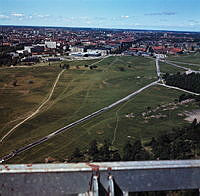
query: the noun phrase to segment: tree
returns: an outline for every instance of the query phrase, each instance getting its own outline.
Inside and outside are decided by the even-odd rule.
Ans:
[[[138,161],[147,160],[148,160],[150,156],[149,154],[145,149],[142,144],[141,140],[139,139],[135,141],[133,145],[133,153],[132,155],[134,160]]]
[[[152,148],[152,151],[155,152],[157,150],[158,144],[157,140],[153,137],[152,138],[150,144]]]
[[[119,153],[117,152],[116,152],[113,154],[112,161],[121,161],[121,157]]]
[[[70,67],[70,65],[68,64],[64,64],[63,67],[63,69],[69,69]]]
[[[90,144],[89,143],[89,147],[88,154],[91,156],[95,156],[93,155],[98,154],[99,151],[98,150],[97,145],[97,141],[96,140],[92,140]]]
[[[134,159],[136,160],[134,161],[140,161],[149,160],[150,156],[148,152],[149,151],[147,151],[143,148],[141,148],[135,155]]]
[[[126,161],[132,160],[132,146],[128,140],[123,149],[123,160]]]
[[[198,123],[196,118],[195,118],[192,123],[191,126],[192,130],[193,129],[197,126]]]
[[[142,148],[142,144],[140,139],[139,139],[135,141],[133,145],[133,149],[135,149],[133,151],[135,154],[139,152],[140,152],[140,151]]]
[[[101,161],[109,161],[111,158],[111,154],[109,149],[110,145],[110,142],[108,140],[104,140],[104,143],[102,147],[100,148],[99,153]]]
[[[119,67],[120,72],[121,71],[125,71],[124,67]]]
[[[174,159],[186,159],[190,158],[190,157],[192,153],[191,146],[192,148],[191,141],[189,140],[183,140],[182,138],[178,138],[180,139],[175,140],[172,145],[172,154],[171,158]]]
[[[31,79],[30,81],[29,79],[28,84],[33,84],[34,83]]]
[[[73,157],[77,158],[81,157],[81,153],[79,148],[77,146],[72,154]]]
[[[80,151],[80,150],[78,147],[76,148],[75,149],[71,156],[69,160],[69,162],[79,162],[84,160],[84,158]]]
[[[17,86],[17,80],[13,81],[12,85],[15,87]]]
[[[152,109],[151,108],[149,105],[147,108],[148,111]]]

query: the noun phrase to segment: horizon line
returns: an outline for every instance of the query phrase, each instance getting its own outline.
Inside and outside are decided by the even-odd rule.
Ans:
[[[105,30],[120,30],[137,31],[153,31],[157,32],[155,31],[168,32],[174,32],[191,33],[200,33],[200,31],[196,31],[180,30],[168,30],[164,29],[166,30],[157,29],[153,30],[155,29],[140,29],[124,28],[115,28],[109,27],[111,28],[107,27],[80,27],[76,26],[78,27],[62,26],[50,26],[40,25],[42,26],[38,25],[9,25],[11,24],[7,25],[4,25],[0,24],[0,27],[34,27],[39,28],[37,27],[44,28],[69,28],[74,29],[72,28],[77,29],[95,29],[102,30],[100,29]]]

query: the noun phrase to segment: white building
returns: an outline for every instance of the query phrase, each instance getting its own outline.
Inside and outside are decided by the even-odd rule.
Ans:
[[[32,50],[33,46],[24,46],[24,50],[27,51],[29,52],[27,53],[31,53],[31,48]]]
[[[110,50],[104,49],[87,49],[87,52],[90,53],[99,53],[102,55],[100,56],[105,56],[109,54],[110,52]]]
[[[81,53],[86,52],[85,49],[85,47],[81,46],[71,46],[69,47],[70,51],[74,53],[74,52],[77,53]]]
[[[52,49],[56,49],[57,44],[56,43],[56,42],[49,41],[45,41],[45,46],[48,48]]]
[[[155,57],[159,59],[166,59],[167,56],[164,54],[154,54]]]

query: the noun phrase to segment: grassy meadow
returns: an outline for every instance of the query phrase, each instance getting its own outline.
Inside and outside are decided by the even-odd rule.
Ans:
[[[63,62],[70,65],[70,69],[65,71],[62,75],[56,87],[53,95],[51,99],[36,116],[29,120],[19,127],[0,144],[0,157],[16,149],[32,142],[56,130],[120,99],[154,81],[157,80],[155,64],[155,60],[142,57],[123,57],[109,57],[96,64],[98,67],[92,70],[85,66],[97,62],[98,60]],[[132,99],[106,112],[95,118],[69,130],[62,134],[57,136],[42,144],[29,150],[10,160],[9,163],[44,162],[45,158],[50,156],[60,160],[66,159],[73,151],[77,146],[81,149],[87,148],[88,144],[91,140],[96,139],[101,143],[105,139],[110,140],[113,144],[113,148],[121,150],[127,139],[134,140],[137,138],[141,138],[143,142],[149,141],[151,137],[156,136],[173,128],[182,126],[189,123],[183,120],[185,118],[178,115],[186,110],[191,110],[197,107],[194,102],[183,105],[176,105],[173,107],[167,104],[174,103],[183,92],[172,90],[159,86],[154,86],[147,89]],[[0,126],[0,138],[7,132],[25,116],[35,110],[43,100],[47,97],[58,74],[61,70],[59,62],[50,66],[46,66],[27,68],[5,69],[1,70],[0,87],[1,98],[0,109],[1,113]],[[165,72],[176,73],[180,69],[161,63],[161,72]],[[14,80],[17,80],[17,85],[13,86]]]

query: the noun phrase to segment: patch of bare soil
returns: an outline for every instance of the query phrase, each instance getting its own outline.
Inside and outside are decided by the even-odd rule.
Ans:
[[[99,135],[105,134],[104,133],[104,131],[103,130],[99,130],[95,132]]]
[[[184,113],[186,117],[187,118],[183,119],[189,122],[193,122],[193,121],[196,117],[198,124],[200,121],[200,109],[196,109],[198,110],[194,110],[190,112],[187,111]]]

